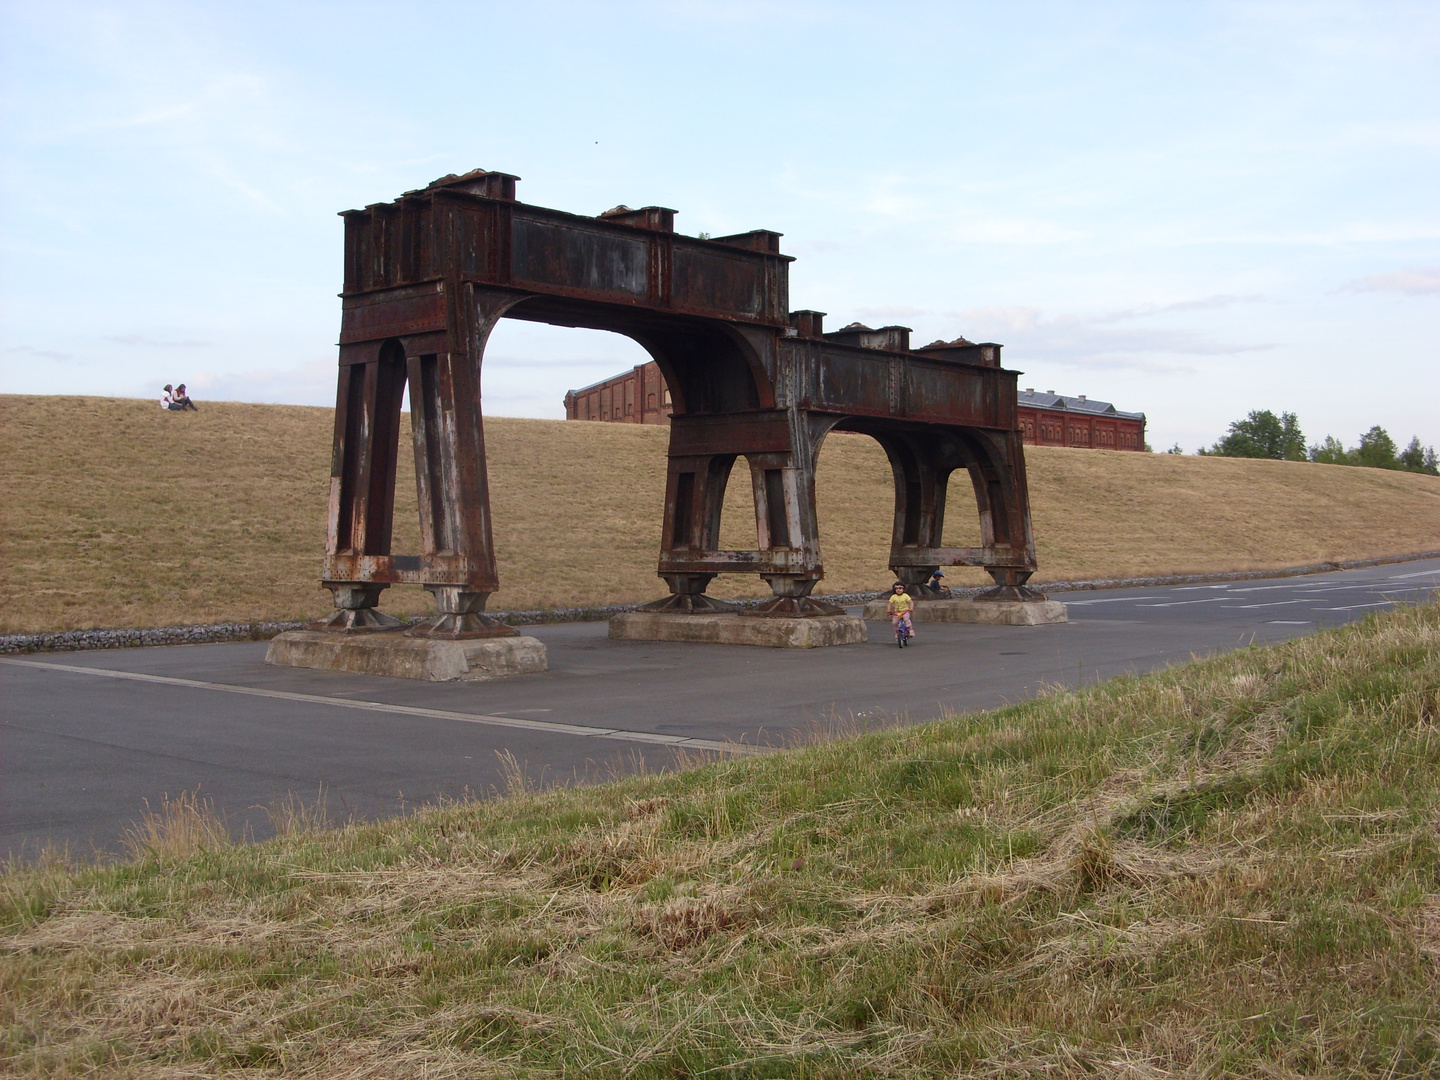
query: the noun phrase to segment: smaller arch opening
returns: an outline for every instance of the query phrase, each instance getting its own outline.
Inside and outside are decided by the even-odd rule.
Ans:
[[[889,460],[881,444],[869,434],[837,429],[826,435],[818,456],[816,472],[816,510],[826,576],[815,592],[822,594],[882,590],[894,579],[888,566],[894,516],[894,483]]]
[[[755,550],[758,546],[757,518],[752,472],[748,458],[742,455],[737,457],[731,470],[724,497],[719,532],[719,548],[726,550]],[[753,599],[771,595],[769,587],[755,574],[726,573],[718,576],[708,590],[710,595],[720,599],[736,598]]]
[[[954,470],[949,476],[946,492],[944,519],[942,525],[942,544],[946,547],[980,547],[982,542],[979,508],[971,475],[968,469],[962,467]],[[990,577],[981,567],[944,567],[945,583],[949,587],[992,584]]]

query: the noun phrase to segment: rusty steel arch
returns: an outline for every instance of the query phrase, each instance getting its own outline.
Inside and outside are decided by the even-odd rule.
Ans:
[[[763,230],[703,240],[674,233],[673,211],[653,206],[586,217],[519,203],[511,175],[480,170],[444,178],[396,200],[345,213],[345,273],[327,545],[321,582],[334,593],[337,610],[317,626],[346,633],[398,628],[401,623],[377,610],[381,590],[396,582],[418,582],[435,596],[439,615],[405,633],[436,638],[504,637],[518,632],[484,613],[488,596],[499,588],[491,528],[479,375],[488,336],[501,317],[612,331],[636,339],[659,364],[674,399],[659,574],[671,589],[651,610],[702,612],[724,608],[705,594],[710,581],[721,572],[753,572],[770,583],[773,597],[745,614],[800,617],[840,611],[809,595],[824,573],[814,496],[818,448],[831,430],[861,431],[879,440],[891,462],[897,489],[890,566],[924,598],[924,582],[937,566],[982,565],[997,583],[982,599],[1042,599],[1025,584],[1036,568],[1021,435],[1016,415],[1016,373],[1000,368],[1000,346],[959,341],[911,349],[904,327],[823,332],[823,312],[788,310],[788,257],[779,252],[779,234]],[[406,556],[390,552],[402,396],[409,386],[422,552]],[[726,487],[741,457],[750,475],[756,514],[756,547],[744,550],[719,549],[719,522]],[[980,510],[982,545],[976,548],[941,547],[946,484],[958,468],[969,473]]]

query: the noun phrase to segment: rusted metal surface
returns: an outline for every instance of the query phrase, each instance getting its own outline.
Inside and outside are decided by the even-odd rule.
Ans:
[[[1111,403],[1090,400],[1084,395],[1067,397],[1028,389],[1018,395],[1016,417],[1025,445],[1060,446],[1136,452],[1145,451],[1145,414],[1118,411]],[[623,373],[568,393],[563,398],[566,420],[636,424],[669,424],[671,409],[668,389],[658,364],[652,360]],[[936,342],[916,350],[920,353],[971,363],[998,364],[998,355],[992,360],[986,355],[994,350],[959,339],[952,342]],[[854,334],[873,343],[870,347],[891,348],[879,334],[906,331],[904,327],[860,328]]]
[[[671,209],[618,207],[597,217],[572,215],[515,201],[515,176],[480,171],[447,177],[389,203],[345,213],[345,273],[327,551],[322,575],[339,608],[323,625],[336,631],[384,630],[396,624],[375,609],[382,589],[396,582],[417,582],[436,595],[439,616],[408,634],[463,638],[516,633],[483,613],[498,583],[491,530],[480,397],[480,368],[488,335],[501,317],[615,331],[637,340],[658,363],[673,401],[660,573],[672,593],[653,607],[678,611],[716,610],[704,591],[717,572],[754,572],[770,583],[774,597],[749,614],[794,616],[836,612],[808,595],[824,573],[815,507],[815,465],[826,434],[837,429],[869,434],[884,446],[896,480],[895,521],[890,566],[923,599],[930,574],[938,566],[981,565],[996,579],[995,599],[1039,597],[1024,585],[1036,567],[1020,427],[1016,415],[1016,373],[1001,368],[999,344],[941,343],[912,351],[905,327],[849,327],[827,334],[820,311],[788,311],[788,257],[779,252],[779,234],[763,230],[705,240],[674,234]],[[390,551],[402,394],[408,385],[423,551],[399,557]],[[757,508],[755,549],[719,550],[720,513],[734,467],[743,457]],[[969,476],[979,505],[982,545],[974,549],[941,546],[946,485],[957,470]]]

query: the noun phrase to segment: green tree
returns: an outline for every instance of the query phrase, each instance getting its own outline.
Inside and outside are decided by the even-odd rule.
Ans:
[[[1342,465],[1348,465],[1353,464],[1348,453],[1341,442],[1333,436],[1327,435],[1322,443],[1313,445],[1309,448],[1309,460],[1318,463]]]
[[[1398,456],[1399,467],[1408,471],[1433,475],[1440,475],[1440,461],[1433,447],[1422,447],[1418,436],[1413,436],[1409,444]]]
[[[1354,463],[1361,466],[1388,469],[1396,469],[1402,467],[1397,458],[1397,447],[1394,441],[1382,426],[1375,425],[1361,436],[1359,445],[1351,454]]]
[[[1230,423],[1229,433],[1208,451],[1213,455],[1233,457],[1264,458],[1302,461],[1306,459],[1305,442],[1295,413],[1284,412],[1278,416],[1269,410],[1250,411],[1245,419]]]

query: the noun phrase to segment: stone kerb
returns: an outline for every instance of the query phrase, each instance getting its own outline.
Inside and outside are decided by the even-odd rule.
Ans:
[[[687,614],[636,611],[615,616],[609,622],[609,637],[615,640],[644,640],[743,645],[780,648],[812,648],[867,642],[868,633],[863,620],[855,615],[832,615],[790,618],[751,617],[735,613]]]
[[[954,623],[996,625],[1044,625],[1068,622],[1067,605],[1056,601],[979,601],[968,599],[947,600],[928,600],[917,603],[913,609],[912,620],[917,623]],[[870,621],[889,620],[888,598],[873,600],[866,604],[863,617]]]
[[[451,641],[405,637],[398,633],[346,634],[303,630],[284,633],[272,639],[267,651],[265,663],[430,681],[479,681],[548,671],[545,645],[530,636]]]

